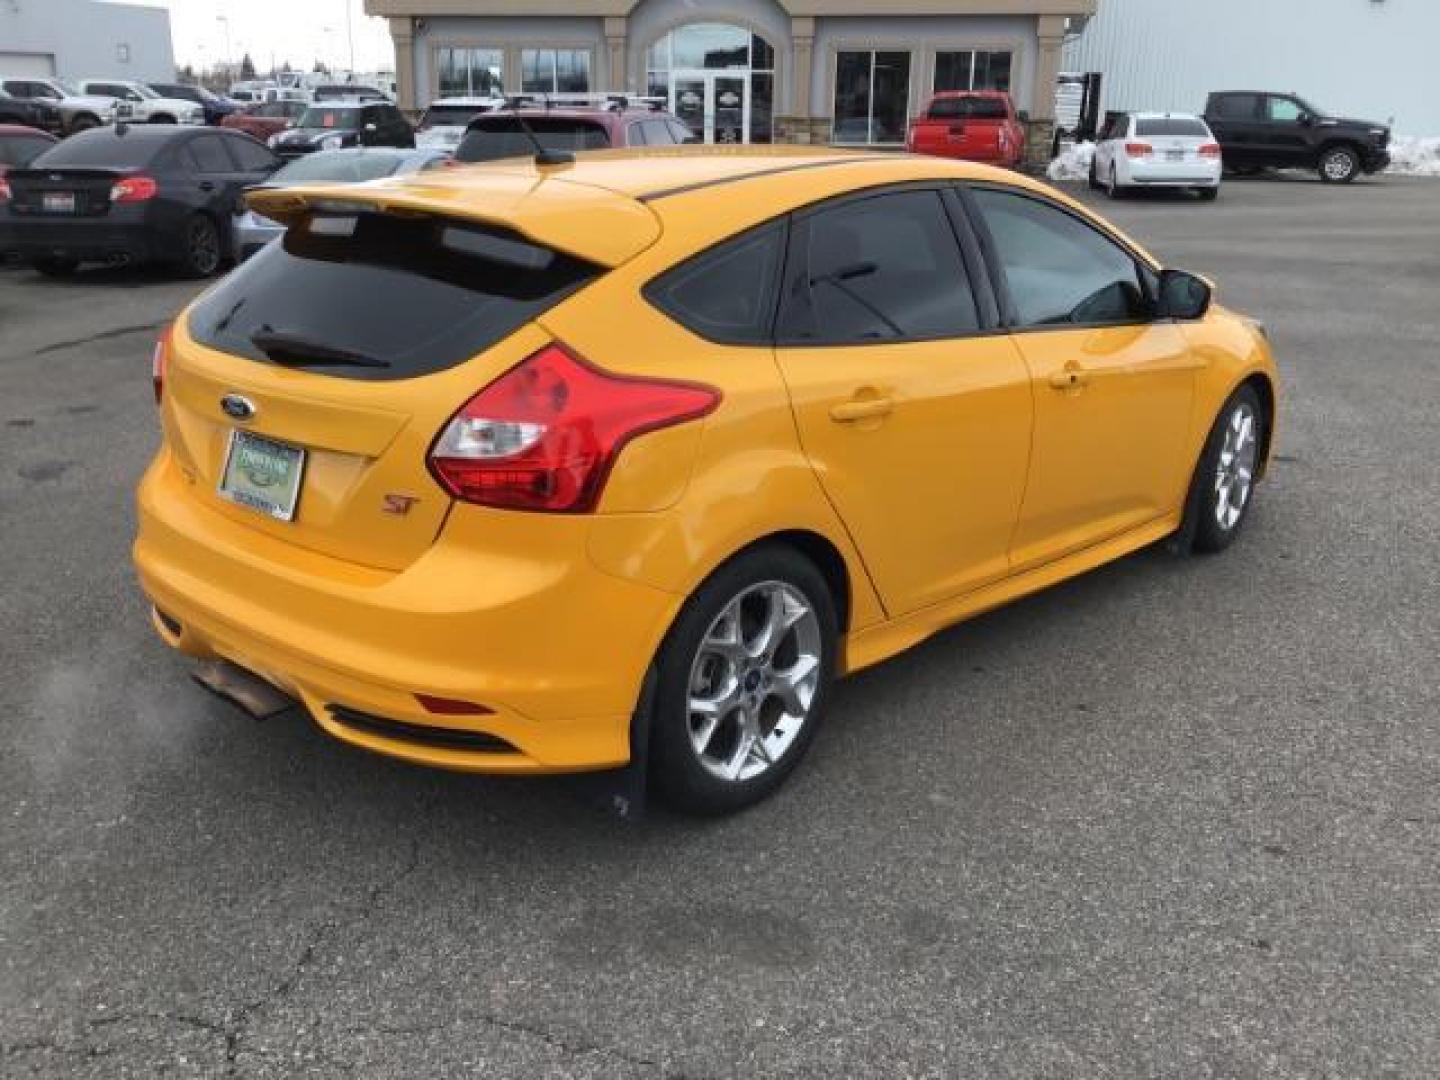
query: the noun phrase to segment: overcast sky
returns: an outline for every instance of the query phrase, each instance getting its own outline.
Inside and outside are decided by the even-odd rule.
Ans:
[[[131,0],[148,5],[169,8],[176,64],[206,67],[227,59],[237,64],[247,50],[258,70],[289,61],[292,67],[309,69],[318,58],[331,66],[349,67],[349,50],[346,28],[348,7],[353,35],[356,68],[361,71],[393,68],[393,50],[384,19],[365,17],[362,0]]]

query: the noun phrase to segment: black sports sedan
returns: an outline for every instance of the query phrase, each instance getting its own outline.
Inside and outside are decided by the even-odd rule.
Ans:
[[[0,202],[0,253],[10,253],[49,276],[69,275],[83,262],[98,261],[113,265],[155,261],[173,262],[188,276],[205,277],[215,273],[224,259],[234,254],[231,223],[244,188],[262,181],[281,164],[272,152],[248,135],[226,129],[120,124],[75,134],[36,157],[27,168],[11,170],[6,177],[10,197]]]

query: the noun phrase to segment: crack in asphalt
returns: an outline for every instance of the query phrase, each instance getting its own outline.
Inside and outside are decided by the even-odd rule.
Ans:
[[[30,355],[37,357],[92,343],[144,332],[152,332],[161,328],[171,320],[161,320],[156,322],[115,328],[97,332],[80,338],[53,343],[36,348]]]
[[[370,919],[384,899],[419,867],[420,843],[417,839],[412,841],[409,856],[404,866],[388,880],[374,885],[351,918],[343,919],[333,915],[317,925],[287,974],[260,997],[241,1005],[239,1009],[229,1012],[221,1029],[225,1037],[226,1076],[238,1076],[241,1044],[253,1020],[273,1004],[289,996],[301,980],[313,962],[319,948],[336,932],[344,927],[363,924]]]

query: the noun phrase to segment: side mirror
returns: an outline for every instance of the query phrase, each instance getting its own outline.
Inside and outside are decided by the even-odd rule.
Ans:
[[[373,133],[377,131],[377,126],[374,122],[364,124],[364,131],[368,133]]]
[[[1158,317],[1187,321],[1199,320],[1207,314],[1213,301],[1213,288],[1207,281],[1199,276],[1180,270],[1166,269],[1161,272],[1158,294]]]
[[[1031,115],[1029,110],[1019,110],[1017,116],[1020,122],[1028,124],[1031,120]]]
[[[1308,127],[1314,125],[1314,117],[1307,113],[1302,112],[1297,118],[1297,123],[1303,127]]]

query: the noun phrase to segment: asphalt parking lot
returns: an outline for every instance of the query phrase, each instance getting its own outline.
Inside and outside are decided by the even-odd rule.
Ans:
[[[809,762],[774,800],[734,820],[700,823],[657,813],[634,825],[595,814],[567,781],[513,782],[431,773],[348,750],[292,715],[258,725],[205,695],[152,634],[128,565],[132,489],[156,441],[147,363],[155,331],[197,288],[158,273],[98,271],[59,283],[16,269],[0,272],[0,733],[0,1076],[50,1076],[933,1077],[1434,1077],[1440,1057],[1440,467],[1440,182],[1384,178],[1341,189],[1284,179],[1231,184],[1215,205],[1152,195],[1103,208],[1166,261],[1215,277],[1223,300],[1267,322],[1286,382],[1277,462],[1244,537],[1221,558],[1180,561],[1157,548],[954,630],[843,686]]]

